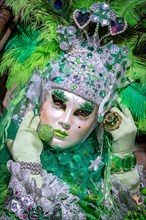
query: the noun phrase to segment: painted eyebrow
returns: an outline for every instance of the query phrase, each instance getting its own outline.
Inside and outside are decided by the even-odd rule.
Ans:
[[[64,93],[64,91],[58,90],[53,90],[52,94],[64,102],[68,102],[68,98],[67,97]]]
[[[94,110],[95,106],[95,105],[90,103],[86,101],[80,106],[81,111],[82,110],[84,110],[92,112]]]

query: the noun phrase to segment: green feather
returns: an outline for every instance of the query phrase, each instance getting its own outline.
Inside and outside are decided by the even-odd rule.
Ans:
[[[111,4],[111,8],[115,10],[116,14],[120,15],[118,16],[123,16],[128,23],[129,25],[133,26],[137,24],[138,24],[138,23],[140,19],[140,18],[136,10],[137,9],[139,8],[137,7],[145,3],[145,0],[127,0],[126,2],[122,0],[117,0],[112,3]]]
[[[120,95],[121,99],[121,103],[127,106],[131,112],[134,119],[137,124],[139,130],[143,132],[146,132],[146,122],[144,126],[144,120],[146,120],[146,86],[142,86],[138,83],[132,83],[132,84],[121,90]]]
[[[6,47],[6,51],[3,57],[3,59],[1,65],[1,71],[0,69],[1,76],[8,68],[10,73],[7,82],[7,89],[11,89],[11,88],[19,86],[23,86],[28,80],[32,74],[35,67],[39,67],[40,70],[43,70],[45,66],[48,62],[48,60],[54,59],[59,56],[60,52],[59,45],[55,39],[55,37],[52,33],[52,39],[51,37],[47,39],[44,38],[46,33],[43,33],[28,26],[29,27],[24,27],[22,28],[19,24],[19,31],[8,43]],[[20,71],[21,69],[21,73],[20,75]]]
[[[84,8],[89,9],[89,7],[94,3],[98,1],[93,0],[89,0],[85,1],[81,0],[73,0],[72,3],[72,7],[75,9],[79,9]],[[98,2],[100,2],[99,0]]]
[[[3,207],[4,205],[6,195],[7,191],[10,178],[10,173],[5,165],[0,165],[0,215],[1,217]]]
[[[67,20],[69,17],[68,13],[69,13],[70,6],[70,2],[69,0],[64,1],[64,7],[59,12],[54,9],[53,10],[52,4],[49,3],[49,1],[41,0],[6,0],[7,5],[10,7],[12,7],[12,9],[15,15],[20,15],[21,13],[21,21],[28,23],[35,27],[37,27],[39,24],[39,27],[43,27],[44,26],[44,22],[50,18],[50,16],[54,15],[54,13],[56,17],[58,16],[60,21],[64,18]]]

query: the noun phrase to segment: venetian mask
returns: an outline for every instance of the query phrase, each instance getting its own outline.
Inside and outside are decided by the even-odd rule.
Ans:
[[[40,115],[41,125],[47,124],[51,126],[54,130],[54,135],[52,139],[49,143],[51,147],[57,147],[64,148],[64,149],[75,145],[81,141],[82,140],[89,134],[92,129],[94,124],[95,124],[97,113],[97,106],[78,96],[63,90],[62,90],[54,89],[56,90],[51,90],[48,94],[46,99],[42,107],[42,109]]]

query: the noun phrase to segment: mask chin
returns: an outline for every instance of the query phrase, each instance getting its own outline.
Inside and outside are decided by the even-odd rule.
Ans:
[[[69,149],[76,146],[83,144],[89,136],[97,126],[98,125],[98,121],[95,121],[92,126],[88,132],[81,140],[74,144],[66,146],[62,148],[63,147],[59,146],[54,145],[54,146],[50,144],[51,147],[56,150],[64,150]]]

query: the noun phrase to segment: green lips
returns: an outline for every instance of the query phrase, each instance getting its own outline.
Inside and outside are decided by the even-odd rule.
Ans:
[[[63,139],[69,135],[64,131],[62,131],[58,129],[56,129],[55,131],[54,129],[54,134],[55,136]]]

